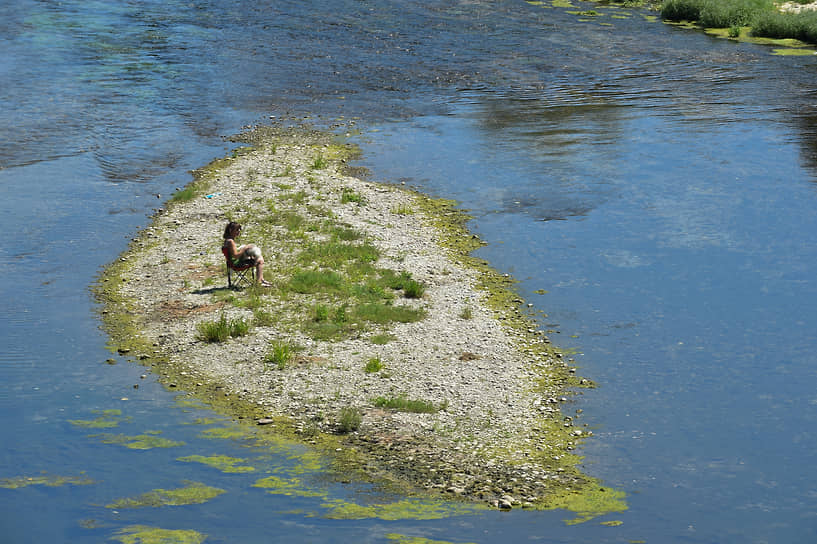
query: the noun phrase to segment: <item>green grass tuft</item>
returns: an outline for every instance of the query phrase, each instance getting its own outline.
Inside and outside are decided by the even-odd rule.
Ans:
[[[420,309],[416,309],[406,306],[395,306],[390,304],[380,303],[367,303],[356,306],[354,310],[354,314],[356,318],[369,322],[379,324],[386,324],[392,322],[406,323],[419,321],[426,315],[424,310]]]
[[[326,168],[328,165],[328,161],[322,154],[318,154],[316,158],[312,162],[311,166],[313,170],[320,170]]]
[[[281,341],[273,341],[271,344],[271,349],[266,355],[264,360],[265,366],[269,365],[273,365],[280,370],[285,369],[291,362],[293,360],[296,349],[292,344]]]
[[[296,272],[289,282],[289,286],[292,291],[303,294],[311,294],[320,292],[341,293],[345,288],[345,281],[341,275],[331,270],[308,270]]]
[[[345,188],[342,190],[341,201],[342,204],[350,203],[354,203],[360,206],[366,205],[365,197],[359,194],[348,188]]]
[[[445,405],[438,407],[429,401],[413,399],[409,399],[404,395],[400,395],[396,397],[377,397],[373,402],[375,406],[390,409],[397,411],[415,413],[435,413],[445,408]]]
[[[338,431],[344,434],[358,430],[362,421],[362,415],[360,409],[353,407],[344,407],[339,411],[338,420]]]
[[[373,357],[368,360],[364,369],[366,373],[376,373],[383,369],[384,365],[382,361],[379,357]]]
[[[251,327],[251,323],[243,319],[234,319],[228,320],[223,313],[218,320],[199,323],[197,327],[199,335],[199,339],[209,343],[223,342],[232,337],[239,337],[248,334]]]

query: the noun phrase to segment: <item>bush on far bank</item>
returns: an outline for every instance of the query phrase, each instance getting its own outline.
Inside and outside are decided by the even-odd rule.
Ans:
[[[817,44],[817,12],[810,10],[804,10],[799,13],[781,13],[773,0],[664,0],[661,6],[662,18],[673,21],[693,21],[707,28],[730,28],[750,26],[752,36],[778,39],[791,38],[810,43]],[[805,4],[811,1],[801,0],[797,3]]]
[[[728,28],[734,26],[749,26],[759,14],[768,11],[775,11],[775,6],[773,0],[665,0],[661,8],[662,17],[669,20],[678,20],[696,21],[706,28]]]
[[[752,26],[752,36],[777,39],[792,38],[817,45],[817,11],[808,10],[798,14],[790,13],[771,12],[762,14],[755,20]]]

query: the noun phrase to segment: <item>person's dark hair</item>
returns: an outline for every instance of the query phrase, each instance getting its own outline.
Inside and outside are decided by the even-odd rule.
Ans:
[[[238,235],[241,229],[241,224],[232,221],[227,224],[223,235],[224,239],[233,238]]]

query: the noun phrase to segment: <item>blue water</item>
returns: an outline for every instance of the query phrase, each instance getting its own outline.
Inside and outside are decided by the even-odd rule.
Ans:
[[[646,12],[575,3],[604,14],[587,22],[566,10],[511,1],[469,3],[263,2],[240,6],[219,0],[104,2],[11,0],[0,7],[0,221],[7,238],[2,251],[0,386],[0,478],[64,476],[92,479],[91,484],[0,489],[0,542],[106,542],[131,525],[198,530],[212,542],[392,542],[389,533],[449,541],[771,543],[817,541],[815,306],[817,167],[815,57],[773,57],[768,47],[734,43],[648,21]],[[302,449],[294,444],[273,448],[243,440],[206,438],[202,430],[241,425],[188,401],[185,392],[165,389],[144,368],[108,351],[88,287],[170,192],[190,180],[188,171],[230,151],[224,136],[269,119],[308,122],[356,135],[373,178],[456,199],[475,217],[469,226],[489,244],[477,253],[514,278],[549,335],[598,386],[567,407],[595,432],[582,449],[585,471],[628,493],[629,511],[569,526],[569,512],[492,512],[418,521],[329,519],[326,500],[364,502],[378,496],[366,484],[335,482],[327,470],[305,475],[306,485],[326,498],[268,494],[251,484],[268,474],[296,471]],[[159,488],[179,488],[187,479],[227,490],[203,505],[137,509],[104,508],[113,501]],[[134,436],[149,434],[185,444],[141,451],[103,442],[100,433]],[[233,456],[256,468],[254,473],[230,473],[178,459],[192,454]],[[83,429],[71,420],[93,420],[104,410],[120,410],[115,429]]]

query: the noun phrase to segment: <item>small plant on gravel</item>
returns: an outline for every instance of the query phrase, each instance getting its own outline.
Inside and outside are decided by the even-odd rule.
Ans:
[[[397,290],[404,290],[404,295],[408,298],[421,298],[425,290],[425,286],[412,278],[410,272],[403,271],[399,274],[392,270],[386,269],[380,271],[380,282],[390,288]]]
[[[276,316],[271,312],[261,309],[255,309],[253,313],[253,321],[255,325],[263,327],[270,327],[276,323]]]
[[[366,373],[374,373],[378,372],[384,368],[384,365],[382,361],[379,357],[373,357],[368,360],[364,369]]]
[[[340,292],[344,287],[344,281],[341,275],[331,270],[302,270],[294,273],[289,283],[289,287],[295,292],[303,294],[307,294],[321,292]]]
[[[270,350],[267,354],[264,361],[266,368],[267,364],[276,366],[280,370],[285,369],[294,358],[295,348],[289,343],[281,341],[273,341]]]
[[[371,342],[376,345],[385,345],[392,341],[396,340],[398,338],[392,334],[384,333],[380,333],[382,334],[377,334],[371,337]]]
[[[325,322],[329,320],[329,307],[324,304],[318,304],[314,309],[314,321],[319,322]]]
[[[462,310],[459,315],[460,318],[465,320],[469,320],[473,318],[473,314],[472,310],[469,306],[465,306]]]
[[[338,431],[344,434],[356,431],[359,429],[362,421],[362,415],[360,410],[355,407],[344,407],[339,411],[338,418]]]
[[[410,215],[414,213],[414,209],[410,205],[406,204],[399,204],[391,209],[391,213],[398,215]]]
[[[318,170],[326,168],[328,166],[328,162],[322,154],[318,154],[316,158],[313,161],[311,166],[313,170]]]
[[[373,402],[375,406],[402,412],[421,413],[435,413],[440,410],[445,408],[445,404],[439,407],[435,406],[433,402],[416,399],[409,399],[404,395],[400,395],[396,397],[377,397]]]
[[[194,186],[189,186],[174,192],[170,200],[173,202],[187,202],[195,198],[198,194],[198,192]]]
[[[349,307],[345,304],[337,307],[334,312],[333,318],[333,322],[339,325],[344,324],[348,321],[347,308]]]
[[[421,298],[425,291],[425,287],[419,282],[415,280],[411,279],[406,282],[403,286],[404,293],[407,298]]]
[[[341,202],[342,204],[349,203],[354,203],[361,206],[366,204],[365,197],[348,188],[342,189]]]
[[[223,342],[232,337],[244,336],[249,332],[250,326],[250,322],[243,319],[234,319],[228,320],[224,314],[222,313],[218,321],[207,321],[198,324],[199,339],[210,343]]]
[[[369,322],[384,325],[393,322],[407,323],[420,321],[426,315],[424,309],[416,309],[406,306],[399,306],[383,303],[371,303],[358,305],[354,310],[355,318]]]

